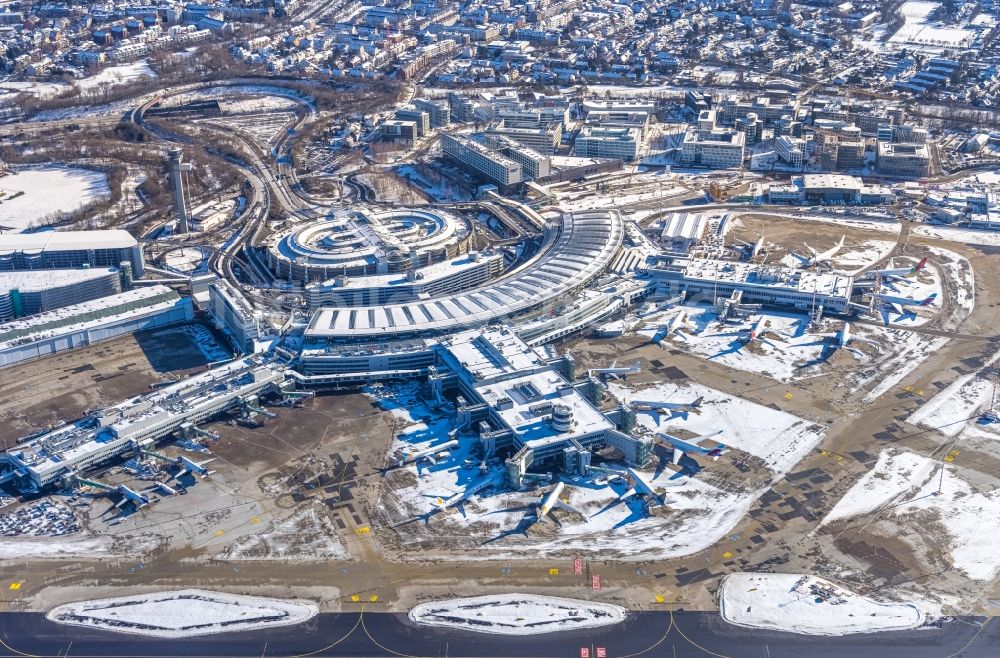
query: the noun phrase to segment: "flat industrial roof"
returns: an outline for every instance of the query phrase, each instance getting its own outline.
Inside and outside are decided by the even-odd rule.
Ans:
[[[43,250],[71,250],[133,248],[138,246],[137,240],[126,230],[115,229],[111,230],[75,231],[48,231],[32,233],[12,233],[0,234],[0,252],[9,251]]]
[[[77,269],[58,269],[0,272],[0,292],[17,289],[21,292],[31,292],[60,287],[117,274],[117,270],[113,268],[79,268]]]

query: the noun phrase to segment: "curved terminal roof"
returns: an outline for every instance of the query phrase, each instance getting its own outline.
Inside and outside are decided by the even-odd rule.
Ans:
[[[600,210],[563,215],[560,235],[530,261],[510,274],[483,287],[437,298],[383,306],[341,307],[322,307],[315,312],[305,333],[307,338],[357,340],[455,331],[472,326],[487,324],[505,317],[527,312],[554,301],[561,296],[586,284],[606,269],[621,245],[625,224],[616,211]]]

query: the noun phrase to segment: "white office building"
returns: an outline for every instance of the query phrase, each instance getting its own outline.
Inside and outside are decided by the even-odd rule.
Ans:
[[[441,137],[442,148],[445,155],[460,164],[470,168],[500,186],[505,187],[516,185],[524,181],[524,177],[521,165],[493,150],[467,137],[443,133]]]
[[[731,130],[716,129],[711,131],[699,130],[689,130],[685,135],[682,148],[681,160],[687,165],[717,168],[741,168],[744,159],[745,133]]]
[[[582,129],[576,139],[574,148],[576,156],[585,157],[619,159],[625,161],[632,161],[637,160],[642,143],[642,132],[637,128],[630,128],[626,127],[612,128],[593,126],[588,125]]]

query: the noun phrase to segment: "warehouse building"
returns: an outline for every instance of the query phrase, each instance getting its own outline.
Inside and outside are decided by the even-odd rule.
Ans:
[[[144,272],[142,251],[134,237],[126,230],[96,230],[92,231],[52,231],[33,233],[14,233],[0,234],[0,271],[51,269],[67,269],[85,266],[94,267],[123,267],[126,262],[132,277],[141,278]]]
[[[138,331],[191,320],[193,316],[191,299],[179,297],[177,293],[164,285],[153,285],[58,309],[23,319],[14,320],[0,325],[0,367],[88,345]]]
[[[5,321],[18,317],[28,316],[103,297],[117,294],[122,291],[120,272],[113,268],[80,268],[82,269],[0,272],[0,321]]]

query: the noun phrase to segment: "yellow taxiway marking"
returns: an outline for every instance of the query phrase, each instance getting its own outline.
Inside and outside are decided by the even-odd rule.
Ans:
[[[550,576],[558,576],[559,574],[559,569],[557,568],[549,568],[548,572]]]
[[[354,531],[356,535],[360,535],[369,534],[370,532],[370,527],[368,526],[362,526],[361,527],[357,527]]]
[[[23,582],[11,582],[9,586],[10,591],[11,590],[17,590],[21,589],[22,583]]]

